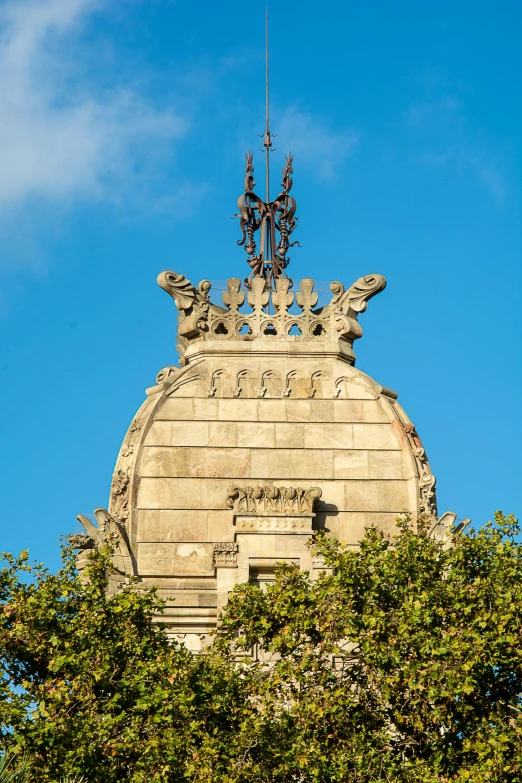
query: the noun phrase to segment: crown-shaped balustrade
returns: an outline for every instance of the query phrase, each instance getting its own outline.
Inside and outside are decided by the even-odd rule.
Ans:
[[[276,278],[273,290],[262,277],[252,279],[251,289],[242,289],[240,278],[230,278],[227,282],[227,290],[221,294],[225,308],[213,303],[210,298],[211,283],[205,280],[194,286],[183,275],[172,272],[163,272],[158,277],[158,283],[174,300],[179,311],[178,346],[181,364],[185,364],[185,354],[188,346],[197,341],[218,340],[250,341],[255,340],[321,343],[342,341],[350,350],[354,340],[360,338],[363,332],[358,320],[359,313],[364,312],[370,299],[385,288],[386,282],[383,276],[376,274],[361,277],[347,289],[339,281],[332,282],[330,286],[332,297],[328,304],[318,308],[318,294],[314,290],[314,281],[308,277],[300,281],[300,291],[293,292],[290,279]],[[351,351],[345,351],[346,355],[355,357]],[[299,312],[290,311],[295,304]]]

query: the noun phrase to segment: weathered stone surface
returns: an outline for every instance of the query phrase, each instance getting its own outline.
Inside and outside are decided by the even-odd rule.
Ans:
[[[156,574],[178,576],[191,576],[214,575],[214,548],[212,543],[140,543],[138,547],[138,567],[140,572],[148,574]]]

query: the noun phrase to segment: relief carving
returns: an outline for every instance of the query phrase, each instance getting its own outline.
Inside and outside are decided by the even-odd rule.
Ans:
[[[212,375],[210,386],[207,392],[207,396],[212,397],[216,396],[221,397],[228,396],[225,393],[229,378],[228,373],[224,370],[217,370]]]
[[[414,459],[418,475],[419,485],[419,514],[437,520],[437,504],[435,487],[436,483],[435,476],[432,474],[426,452],[414,425],[410,422],[403,421],[394,399],[390,397],[390,402],[394,413],[404,433],[406,440]]]
[[[255,396],[255,389],[256,385],[254,373],[247,369],[238,372],[236,379],[236,385],[233,391],[235,397],[251,398]]]
[[[281,377],[276,373],[270,370],[263,373],[261,380],[261,386],[258,392],[258,397],[265,397],[274,398],[281,397],[282,391],[282,384]]]
[[[409,423],[403,425],[411,449],[414,456],[419,474],[419,510],[422,515],[437,517],[437,508],[435,488],[436,480],[432,473],[425,450],[418,434],[413,424]]]
[[[216,567],[226,567],[233,568],[237,567],[237,561],[238,543],[221,542],[214,544],[214,563]]]
[[[174,380],[175,375],[180,372],[180,368],[173,366],[168,366],[159,371],[156,377],[156,384],[162,386],[166,389]]]
[[[282,395],[291,398],[307,398],[312,396],[311,391],[312,387],[309,379],[305,379],[299,371],[292,371],[287,375],[285,388]]]
[[[85,533],[79,533],[77,534],[71,534],[67,537],[72,548],[80,551],[87,550],[93,550],[95,547],[95,542],[93,538]]]
[[[328,377],[325,372],[318,371],[313,374],[311,380],[311,385],[310,396],[313,397],[322,398],[327,396],[325,392],[327,391]]]
[[[227,490],[226,506],[238,513],[246,514],[289,515],[312,515],[316,504],[322,495],[322,490],[316,486],[307,490],[302,488],[266,486],[248,487],[230,486]]]
[[[222,298],[224,303],[231,313],[237,313],[240,307],[243,305],[245,298],[244,292],[240,292],[241,281],[237,278],[232,278],[227,281],[227,292],[223,293]]]
[[[292,370],[282,379],[279,373],[269,369],[257,375],[251,370],[245,369],[238,372],[232,379],[228,370],[218,369],[212,373],[203,391],[209,397],[264,398],[278,398],[282,397],[306,399],[308,398],[327,399],[338,397],[341,392],[341,385],[346,378],[337,379],[335,386],[329,376],[323,371],[314,372],[311,377],[305,377],[299,370]],[[132,452],[131,446],[128,454]],[[197,377],[185,380],[193,380]]]

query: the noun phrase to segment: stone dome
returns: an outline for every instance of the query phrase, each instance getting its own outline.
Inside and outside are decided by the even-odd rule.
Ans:
[[[436,519],[435,482],[418,435],[394,393],[354,367],[353,341],[363,334],[357,319],[370,298],[385,287],[385,279],[376,274],[360,279],[346,291],[342,283],[331,283],[332,301],[319,309],[312,279],[301,280],[300,291],[294,294],[289,280],[277,279],[273,292],[264,279],[254,279],[250,290],[241,290],[239,279],[229,279],[222,306],[212,303],[208,280],[194,287],[184,276],[169,272],[159,276],[158,283],[173,297],[179,312],[178,331],[180,366],[164,368],[129,427],[117,460],[110,495],[109,513],[102,513],[103,532],[90,525],[90,536],[113,534],[122,573],[135,574],[144,585],[156,585],[168,604],[163,620],[191,649],[199,649],[202,637],[215,627],[219,612],[234,584],[250,580],[260,584],[273,578],[275,564],[284,559],[316,574],[322,568],[305,544],[317,529],[356,547],[368,525],[391,531],[398,515],[408,511],[415,520],[421,513]]]

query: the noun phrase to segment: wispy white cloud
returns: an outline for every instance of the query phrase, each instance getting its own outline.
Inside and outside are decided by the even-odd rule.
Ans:
[[[416,134],[418,144],[424,146],[424,151],[417,151],[414,156],[415,160],[423,164],[440,168],[450,167],[460,176],[470,174],[486,187],[498,202],[503,201],[508,191],[508,179],[506,173],[506,165],[502,155],[482,132],[474,130],[467,121],[464,103],[458,98],[450,94],[412,104],[406,112],[406,121],[412,132]]]
[[[155,108],[132,87],[121,87],[109,92],[84,78],[76,78],[74,67],[80,56],[71,45],[96,13],[107,7],[110,0],[11,0],[0,8],[0,168],[0,217],[34,199],[66,203],[80,197],[118,199],[122,183],[134,173],[144,151],[169,150],[173,141],[183,136],[188,128],[188,121],[174,112]]]
[[[333,129],[330,123],[323,117],[302,111],[294,106],[290,106],[279,116],[276,111],[274,125],[278,135],[278,147],[291,149],[301,164],[309,166],[319,178],[326,180],[334,179],[345,160],[354,150],[360,141],[360,134],[353,129]]]

